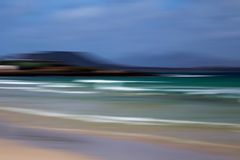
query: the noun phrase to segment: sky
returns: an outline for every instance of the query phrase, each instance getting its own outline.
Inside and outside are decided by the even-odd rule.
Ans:
[[[172,54],[179,56],[186,55],[208,57],[213,57],[230,60],[240,60],[240,0],[0,0],[0,55],[38,51],[51,51],[55,50],[72,51],[82,51],[92,53],[101,57],[116,61],[121,60],[122,62],[131,63],[152,64],[151,59]],[[143,60],[147,57],[153,57],[146,61]],[[158,63],[155,59],[154,66]]]

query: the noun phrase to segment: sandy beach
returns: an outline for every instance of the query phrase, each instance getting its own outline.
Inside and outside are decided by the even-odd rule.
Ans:
[[[88,156],[83,156],[79,154],[66,152],[67,151],[61,151],[50,149],[52,150],[35,147],[29,145],[25,145],[21,143],[11,140],[0,139],[0,151],[1,159],[8,160],[17,160],[15,159],[22,160],[37,160],[48,159],[67,160],[65,159],[72,160],[94,160],[94,158],[86,157]]]
[[[151,160],[166,159],[176,160],[180,158],[185,159],[201,159],[213,160],[217,159],[238,160],[240,150],[237,130],[228,129],[225,134],[221,133],[217,134],[217,129],[207,131],[204,136],[212,136],[214,133],[216,136],[215,141],[207,141],[207,137],[203,140],[200,139],[204,138],[199,131],[199,139],[195,138],[198,131],[198,129],[185,129],[185,137],[184,134],[184,129],[175,128],[160,127],[161,129],[155,129],[155,133],[158,130],[159,133],[154,135],[147,132],[135,133],[140,130],[138,127],[127,132],[123,130],[127,130],[127,126],[118,129],[118,131],[114,128],[104,126],[103,128],[97,128],[93,129],[93,127],[88,128],[80,122],[65,121],[60,119],[48,117],[33,116],[11,112],[1,111],[0,114],[1,120],[0,131],[1,146],[7,146],[0,149],[1,154],[4,159],[16,159],[15,155],[21,159],[30,159],[33,157],[39,157],[43,159],[49,158],[54,159],[80,159],[137,159],[142,160],[149,159]],[[222,136],[229,140],[220,141],[216,138]],[[59,128],[59,124],[64,125]],[[14,155],[10,153],[19,153]],[[73,124],[69,126],[66,124]],[[229,138],[225,136],[230,135]]]

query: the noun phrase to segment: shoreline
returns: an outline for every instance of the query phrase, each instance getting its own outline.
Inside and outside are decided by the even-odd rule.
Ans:
[[[182,135],[182,132],[189,132],[197,131],[199,134],[202,129],[205,133],[206,132],[212,133],[221,131],[222,129],[226,132],[240,133],[240,127],[235,127],[227,126],[223,128],[218,126],[217,127],[186,125],[188,126],[180,125],[161,125],[157,126],[145,125],[120,124],[111,123],[89,122],[79,120],[69,119],[65,119],[61,117],[55,117],[39,115],[32,115],[27,113],[13,112],[15,111],[0,110],[0,121],[7,122],[5,123],[20,126],[25,128],[42,129],[51,130],[68,131],[81,133],[85,133],[93,135],[109,136],[114,137],[124,137],[128,139],[130,138],[139,139],[139,138],[148,139],[151,141],[155,142],[164,140],[172,142],[181,143],[186,143],[191,142],[195,143],[199,142],[199,144],[215,144],[214,142],[198,139],[200,140],[194,139],[189,134],[187,139],[180,136],[176,136],[178,133]],[[177,132],[171,136],[165,134],[169,134],[171,132]],[[227,147],[232,145],[226,144]],[[235,147],[240,149],[240,148],[239,146]],[[237,142],[240,143],[240,140]]]
[[[223,142],[213,142],[199,139],[195,139],[192,137],[185,138],[175,135],[189,134],[194,131],[198,132],[202,130],[197,128],[188,128],[182,129],[178,127],[170,127],[162,126],[152,131],[156,132],[160,132],[157,136],[149,132],[144,132],[142,127],[142,131],[141,133],[137,127],[135,133],[133,128],[130,132],[125,132],[132,126],[127,126],[118,128],[117,130],[108,126],[102,128],[96,124],[87,123],[80,125],[80,122],[77,122],[48,117],[34,116],[24,114],[20,113],[16,113],[8,111],[0,111],[0,121],[7,125],[16,129],[16,131],[20,130],[31,130],[41,135],[42,131],[46,136],[45,132],[53,134],[64,134],[63,139],[73,135],[79,137],[89,137],[86,139],[95,139],[102,141],[102,139],[109,141],[113,146],[116,143],[111,141],[117,141],[129,143],[129,142],[136,143],[140,143],[144,146],[145,145],[153,145],[158,148],[171,148],[168,150],[182,150],[188,152],[194,152],[203,154],[213,154],[225,156],[229,156],[229,159],[236,159],[233,157],[239,157],[240,144],[238,140],[229,144]],[[217,135],[220,130],[213,130],[209,129],[204,131],[208,135],[215,134]],[[236,134],[239,134],[239,130],[235,130]],[[168,133],[176,133],[172,135]],[[94,126],[88,126],[89,124]],[[232,130],[228,131],[232,133]],[[230,137],[224,137],[228,139]],[[0,139],[2,138],[0,134]],[[10,140],[15,140],[10,138]],[[67,125],[71,124],[71,126]]]
[[[113,137],[104,135],[104,136],[97,134],[99,136],[88,135],[88,133],[84,133],[81,131],[76,133],[71,131],[50,129],[48,128],[40,128],[36,129],[28,128],[18,128],[15,131],[19,132],[30,133],[31,137],[28,133],[28,137],[21,136],[16,138],[5,138],[1,136],[0,140],[0,144],[6,146],[10,143],[10,149],[0,147],[0,152],[5,154],[1,154],[1,158],[16,159],[16,157],[8,154],[11,152],[19,153],[17,156],[18,159],[22,158],[27,160],[33,157],[47,158],[47,159],[51,158],[75,160],[84,160],[107,159],[106,157],[112,157],[109,159],[116,159],[113,157],[117,156],[117,159],[123,159],[115,154],[116,148],[122,154],[121,152],[126,152],[124,148],[132,149],[136,152],[133,154],[139,154],[138,159],[144,160],[150,156],[151,158],[151,150],[149,154],[149,142],[154,143],[148,140],[140,139],[135,139],[123,137]],[[162,156],[168,159],[174,160],[178,160],[178,156],[182,156],[186,158],[191,158],[193,156],[197,159],[213,160],[213,157],[226,157],[226,160],[237,160],[239,156],[239,149],[234,148],[230,150],[224,146],[217,146],[221,148],[212,148],[216,146],[211,146],[204,144],[202,146],[198,146],[186,144],[183,145],[176,142],[173,143],[167,140],[167,141],[162,140],[156,144],[158,145],[153,145],[158,151],[153,153],[153,160],[157,159]],[[91,147],[86,149],[89,151],[78,149],[76,148],[87,145],[86,141],[96,141],[95,147]],[[111,149],[106,146],[102,146],[101,142],[106,140],[111,143]],[[98,150],[102,150],[99,145],[104,148],[103,150],[105,150],[103,155],[99,154],[98,156]],[[130,144],[130,146],[125,146],[118,145],[123,143]],[[129,158],[123,157],[130,160],[132,156],[124,155]],[[143,150],[141,148],[145,149],[140,154],[138,150]],[[191,155],[191,157],[186,156],[183,154]],[[172,152],[177,155],[168,154]],[[59,141],[61,143],[59,146]],[[141,159],[140,157],[144,155]],[[80,138],[80,141],[77,139]],[[76,142],[78,145],[76,146]],[[154,148],[150,148],[152,150]],[[135,146],[137,149],[136,151]]]

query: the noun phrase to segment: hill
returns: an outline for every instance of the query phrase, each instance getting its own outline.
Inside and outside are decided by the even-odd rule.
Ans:
[[[79,66],[84,67],[103,68],[110,68],[114,69],[117,68],[121,68],[121,66],[120,65],[112,64],[103,60],[97,59],[87,53],[81,52],[58,51],[48,51],[46,52],[40,52],[32,53],[18,54],[10,56],[5,57],[2,59],[18,60],[38,61],[46,61],[64,65],[69,66]]]

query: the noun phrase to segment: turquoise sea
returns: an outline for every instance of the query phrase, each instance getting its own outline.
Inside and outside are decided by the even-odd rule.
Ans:
[[[240,76],[223,76],[201,75],[167,75],[163,77],[0,77],[0,109],[36,115],[50,116],[91,122],[106,123],[114,123],[142,125],[161,125],[184,124],[207,125],[223,125],[240,126]]]

